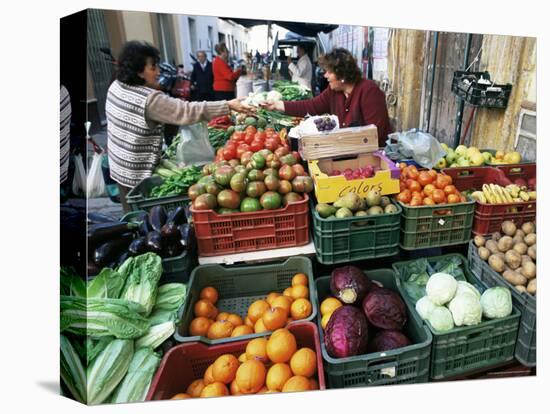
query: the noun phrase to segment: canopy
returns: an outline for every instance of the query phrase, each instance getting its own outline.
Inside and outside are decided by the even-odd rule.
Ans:
[[[319,32],[328,33],[336,29],[338,25],[327,24],[305,23],[282,21],[263,20],[234,18],[223,17],[224,20],[230,20],[247,28],[259,25],[275,24],[299,35],[310,37],[315,37]]]

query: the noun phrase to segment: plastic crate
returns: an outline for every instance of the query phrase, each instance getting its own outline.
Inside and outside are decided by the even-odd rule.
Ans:
[[[224,354],[232,354],[237,357],[244,352],[249,341],[241,338],[239,341],[211,346],[196,342],[178,345],[169,350],[162,360],[152,382],[145,401],[169,399],[176,394],[185,392],[192,381],[202,378],[207,368],[220,356]],[[296,339],[298,348],[309,347],[317,353],[317,371],[316,378],[322,391],[326,388],[318,332],[314,322],[298,322],[288,327]],[[262,333],[260,337],[269,337],[270,333]]]
[[[313,221],[313,232],[316,255],[319,261],[324,264],[345,263],[353,261],[396,255],[399,251],[400,220],[401,208],[398,204],[396,213],[336,219],[323,219],[315,209],[313,202],[311,202]]]
[[[411,207],[399,202],[402,209],[401,220],[401,238],[400,247],[406,250],[412,250],[454,245],[466,243],[470,240],[475,204],[473,200],[461,203],[434,205]]]
[[[483,184],[501,184],[504,177],[503,172],[496,168],[492,167],[458,167],[454,168],[448,168],[442,169],[443,173],[453,178],[453,184],[459,191],[478,190],[482,189]]]
[[[472,228],[472,232],[477,235],[485,236],[501,230],[502,223],[507,220],[513,221],[517,226],[530,221],[536,221],[536,201],[499,204],[483,204],[476,200],[476,208],[474,218],[474,224]]]
[[[221,255],[304,245],[309,242],[309,197],[304,193],[304,199],[275,210],[262,210],[254,212],[219,214],[212,210],[196,210],[191,207],[192,217],[200,256],[217,256]]]
[[[420,318],[407,309],[408,321],[403,331],[413,343],[408,346],[384,352],[371,353],[344,358],[333,358],[328,355],[323,339],[324,333],[320,323],[321,317],[317,320],[328,388],[340,388],[428,382],[429,376],[430,351],[432,339],[431,333],[423,324]],[[366,271],[366,273],[370,279],[380,282],[387,288],[397,290],[394,272],[390,269]],[[330,290],[330,276],[326,276],[316,279],[317,300],[316,307],[327,297],[331,295]]]
[[[433,336],[431,355],[431,362],[430,377],[437,380],[462,375],[474,371],[491,367],[508,361],[513,360],[518,332],[520,316],[519,310],[514,306],[512,314],[505,318],[489,320],[483,319],[480,324],[473,326],[456,327],[449,331],[439,332],[433,329],[429,322],[425,322]],[[459,257],[462,262],[466,280],[482,292],[488,287],[469,270],[467,261],[462,255],[454,254],[436,256],[428,259],[430,264],[452,256]],[[407,295],[403,285],[406,275],[405,271],[409,266],[411,261],[393,263],[396,273],[398,288],[413,313],[419,317],[415,309],[415,305]]]
[[[312,321],[316,316],[318,308],[314,305],[315,291],[312,263],[307,257],[292,257],[283,262],[251,266],[238,266],[226,267],[216,264],[199,266],[192,272],[184,305],[179,309],[179,325],[173,337],[179,342],[185,342],[200,341],[211,345],[248,339],[262,335],[258,333],[236,337],[215,339],[199,336],[189,336],[188,327],[194,317],[193,307],[198,300],[200,292],[204,287],[211,286],[218,291],[219,297],[216,307],[221,311],[238,314],[244,319],[247,315],[248,308],[254,301],[265,298],[271,292],[282,292],[291,285],[292,277],[298,273],[305,273],[308,277],[309,299],[312,305],[312,313],[305,321]]]
[[[479,257],[476,247],[472,240],[469,245],[468,258],[469,264],[473,273],[483,282],[490,287],[497,286],[504,286],[511,290],[513,303],[521,312],[521,317],[517,341],[515,349],[515,358],[522,364],[529,367],[536,366],[536,297],[526,292],[522,293],[518,291],[498,273],[490,267],[488,263]]]
[[[479,84],[476,82],[482,75],[485,79],[490,80],[490,76],[488,72],[475,72],[455,71],[452,82],[452,92],[470,104],[476,106],[489,108],[506,109],[512,88],[512,84],[494,84],[493,81],[491,85]],[[469,84],[463,82],[466,78],[470,80]]]
[[[522,163],[524,164],[504,165],[497,165],[496,168],[500,171],[502,171],[505,176],[512,181],[518,178],[521,178],[527,181],[532,178],[536,178],[536,163]]]
[[[152,207],[159,205],[162,205],[166,210],[168,212],[180,206],[184,206],[189,204],[190,200],[187,194],[183,195],[168,196],[162,197],[150,197],[151,190],[164,182],[164,178],[157,176],[154,176],[144,179],[131,190],[129,192],[126,197],[128,204],[132,211],[143,210],[148,210]]]

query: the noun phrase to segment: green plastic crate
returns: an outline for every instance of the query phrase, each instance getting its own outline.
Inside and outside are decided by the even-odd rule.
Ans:
[[[469,245],[468,258],[469,264],[473,273],[483,282],[491,287],[496,286],[504,286],[511,290],[513,303],[521,312],[521,317],[517,342],[515,350],[515,358],[523,365],[529,367],[536,366],[536,297],[526,292],[521,293],[516,290],[513,285],[508,282],[498,273],[490,267],[488,263],[480,258],[476,247],[472,240]]]
[[[375,215],[363,217],[355,217],[336,219],[323,219],[315,209],[313,202],[310,202],[314,228],[313,235],[316,254],[319,261],[324,264],[346,263],[353,261],[391,256],[399,252],[400,219],[402,208],[396,204],[397,212],[389,214]]]
[[[402,208],[401,221],[401,229],[402,235],[400,245],[404,250],[412,250],[454,245],[466,243],[470,240],[475,208],[475,202],[472,200],[462,203],[446,204],[442,205],[410,207],[400,202],[398,202]]]
[[[433,336],[432,344],[430,378],[438,380],[463,375],[476,370],[488,368],[514,359],[514,352],[518,331],[520,316],[519,310],[514,305],[512,314],[505,318],[489,320],[483,319],[480,324],[473,326],[456,327],[451,330],[443,332],[434,330],[429,322],[425,321]],[[435,256],[428,259],[430,264],[434,264],[439,260],[453,256],[459,257],[462,262],[465,278],[481,292],[487,289],[487,285],[480,281],[470,270],[466,260],[461,254],[450,254],[441,256]],[[411,310],[419,317],[414,305],[402,285],[406,276],[406,270],[412,261],[394,262],[393,267],[396,273],[398,288]]]
[[[266,336],[260,333],[219,339],[211,339],[201,336],[189,336],[188,328],[190,323],[195,318],[193,309],[195,304],[199,299],[200,290],[208,286],[212,286],[219,292],[219,298],[216,306],[220,311],[238,314],[244,319],[247,315],[248,308],[254,301],[265,298],[271,292],[282,292],[291,285],[292,277],[298,273],[304,273],[308,276],[309,299],[312,305],[312,312],[309,317],[299,321],[313,321],[317,314],[317,308],[315,304],[315,288],[312,264],[309,258],[303,257],[292,257],[283,262],[249,266],[235,266],[227,267],[215,264],[198,266],[192,273],[185,302],[179,312],[179,322],[174,337],[177,342],[187,342],[200,341],[211,345],[236,341],[263,336]]]
[[[404,332],[414,344],[405,347],[384,352],[372,353],[344,358],[333,358],[328,355],[324,341],[324,332],[321,326],[321,317],[317,320],[321,341],[321,347],[325,370],[325,374],[328,388],[340,388],[429,382],[429,370],[432,335],[426,326],[424,326],[420,318],[407,309],[408,320]],[[394,272],[390,269],[365,271],[369,278],[379,282],[385,287],[393,290],[397,290]],[[315,283],[317,292],[316,301],[316,308],[319,309],[320,304],[326,297],[331,296],[330,287],[330,275],[316,279]]]
[[[150,194],[153,188],[164,183],[164,178],[157,176],[153,176],[144,179],[131,190],[129,192],[126,197],[128,204],[132,211],[145,210],[147,211],[151,208],[155,206],[161,205],[165,208],[167,213],[175,209],[180,206],[184,206],[190,203],[190,200],[187,194],[161,197],[150,197]]]

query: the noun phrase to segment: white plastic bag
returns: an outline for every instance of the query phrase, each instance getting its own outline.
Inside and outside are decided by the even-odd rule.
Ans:
[[[74,171],[74,175],[72,183],[72,191],[74,195],[78,195],[83,194],[86,190],[86,174],[81,154],[73,156],[75,170]]]
[[[105,195],[105,182],[103,177],[102,168],[102,159],[103,153],[94,152],[92,163],[88,173],[87,180],[87,196],[90,198],[94,198],[101,197]]]
[[[424,168],[432,168],[445,155],[445,151],[435,137],[428,133],[416,129],[412,129],[405,132],[396,132],[388,135],[387,145],[385,151],[389,158],[395,160],[395,155],[399,160],[399,155],[405,159],[412,159]],[[392,141],[398,141],[394,145]]]
[[[208,129],[206,123],[202,122],[191,125],[180,127],[181,140],[177,147],[176,156],[176,161],[185,165],[185,166],[194,165],[201,165],[212,162],[215,157],[214,149],[210,143]]]

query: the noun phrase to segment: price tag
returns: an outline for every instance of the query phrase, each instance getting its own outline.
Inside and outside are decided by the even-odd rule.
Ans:
[[[446,223],[445,220],[441,219],[438,221],[438,224],[442,226]]]
[[[380,373],[388,377],[392,378],[396,376],[396,367],[392,367],[388,368],[385,368],[381,369]]]

